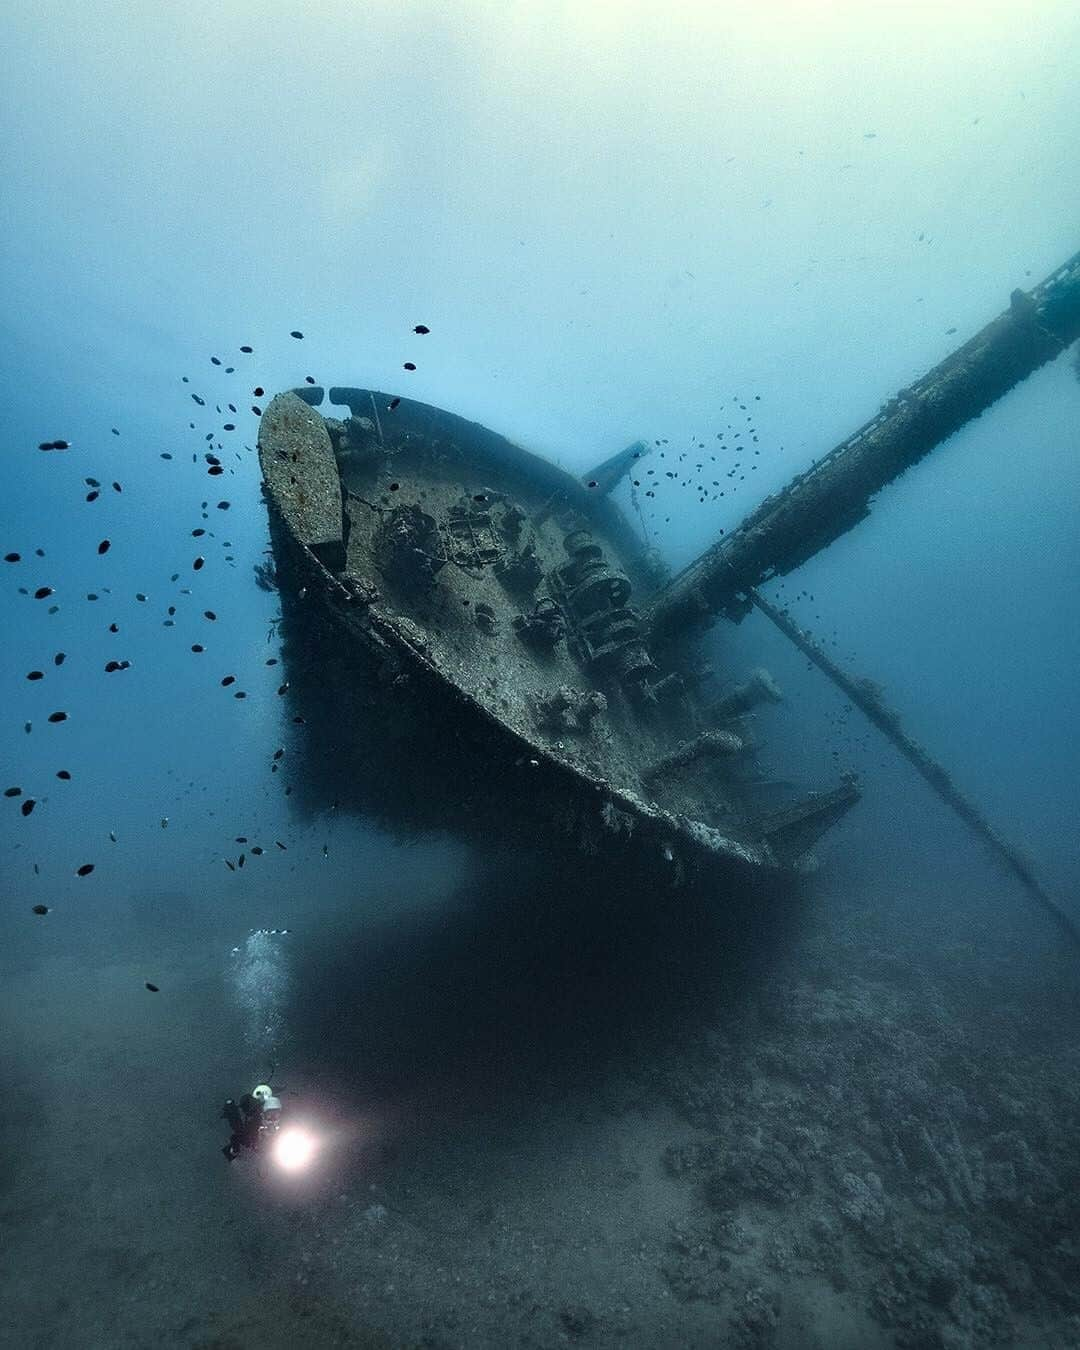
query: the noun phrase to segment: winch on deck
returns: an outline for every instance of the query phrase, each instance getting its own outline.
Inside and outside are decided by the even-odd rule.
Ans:
[[[630,692],[641,694],[648,676],[655,668],[642,639],[640,619],[636,611],[627,604],[631,591],[629,577],[609,562],[589,531],[573,530],[565,536],[564,545],[571,559],[548,575],[548,586],[566,616],[568,627],[568,642],[580,661],[591,673],[616,679]]]

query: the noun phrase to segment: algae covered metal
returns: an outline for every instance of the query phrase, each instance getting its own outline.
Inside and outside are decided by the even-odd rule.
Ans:
[[[767,672],[745,672],[728,679],[704,666],[696,639],[655,652],[639,611],[662,583],[663,571],[619,510],[608,490],[645,449],[633,446],[580,480],[495,434],[447,412],[377,391],[332,387],[328,400],[344,417],[322,417],[320,388],[276,396],[261,418],[260,453],[284,615],[318,614],[294,660],[328,664],[343,650],[374,671],[376,697],[366,702],[366,717],[393,722],[423,713],[429,733],[421,751],[446,763],[442,789],[447,806],[466,789],[461,755],[482,746],[487,786],[510,820],[528,819],[532,829],[564,833],[580,849],[632,863],[680,885],[707,873],[774,873],[811,866],[813,844],[858,798],[851,778],[781,801],[757,764],[756,708],[781,696]],[[339,682],[340,735],[327,756],[348,762],[351,738]]]
[[[700,630],[719,616],[738,621],[754,606],[770,611],[754,587],[797,566],[866,516],[875,493],[1080,335],[1080,254],[1031,291],[1014,291],[1007,310],[751,515],[673,580],[621,512],[612,491],[649,449],[640,441],[604,459],[580,479],[475,423],[422,403],[370,389],[305,387],[276,396],[262,415],[259,449],[286,629],[286,651],[323,726],[322,763],[342,781],[377,778],[389,796],[421,761],[431,769],[423,790],[433,817],[485,813],[500,829],[563,832],[577,848],[682,886],[702,877],[784,875],[810,868],[815,843],[859,798],[853,775],[803,791],[766,773],[758,762],[760,708],[783,698],[768,671],[717,670],[704,661]],[[359,747],[387,738],[400,749],[363,763]],[[955,788],[942,794],[970,823],[979,815]],[[884,714],[875,721],[908,753],[912,744]],[[983,833],[1006,860],[1017,856],[983,820]],[[403,752],[395,733],[423,724],[423,735]],[[931,787],[948,778],[920,747]],[[817,662],[844,687],[872,686]]]
[[[879,491],[1044,364],[1056,358],[1080,336],[1080,252],[1029,291],[1014,289],[1007,309],[920,378],[898,391],[875,415],[776,494],[765,499],[741,524],[686,568],[650,602],[647,620],[656,636],[719,613],[737,619],[750,611],[749,589],[775,576],[787,574],[867,517],[872,499]]]

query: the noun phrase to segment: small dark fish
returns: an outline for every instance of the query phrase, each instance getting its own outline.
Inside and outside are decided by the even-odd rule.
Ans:
[[[119,437],[120,433],[117,428],[111,428],[112,434]]]
[[[96,488],[101,487],[100,481],[91,477],[84,478],[84,483],[88,486]]]
[[[235,430],[235,424],[229,423],[224,423],[223,426],[223,430],[231,432],[231,431]]]
[[[399,406],[400,402],[400,397],[393,398],[388,406],[388,410],[393,411]]]
[[[80,877],[85,877],[94,871],[95,864],[90,863],[85,863],[78,867],[75,874]]]
[[[59,723],[67,720],[68,714],[62,711],[56,711],[49,715],[48,721],[51,723]]]
[[[145,982],[145,987],[148,991],[155,992],[160,992],[159,987],[151,982]]]
[[[103,555],[108,552],[111,546],[109,539],[103,539],[99,544],[97,549],[98,555]]]
[[[4,796],[8,798],[17,797],[21,795],[22,791],[21,787],[13,786],[4,790]]]
[[[26,677],[28,681],[37,681],[44,678],[44,673],[41,671],[35,670],[28,673]]]
[[[244,836],[236,836],[233,841],[240,844],[247,844],[248,838]]]
[[[298,330],[292,330],[289,335],[295,339],[303,339],[303,333]]]
[[[274,752],[273,759],[276,760],[280,760],[283,756],[285,752],[283,748],[279,748]]]
[[[246,855],[243,853],[241,853],[238,858],[237,864],[239,868],[243,868],[245,863]]]
[[[37,589],[34,594],[34,599],[42,599],[46,598],[54,593],[54,589],[50,586],[42,586]]]
[[[255,404],[251,405],[251,410],[254,415],[261,417],[263,411]]]
[[[250,354],[253,352],[253,348],[248,345],[244,345],[239,348],[240,351],[245,354]]]
[[[165,460],[172,460],[173,456],[171,453],[166,452],[162,452],[159,457]]]
[[[212,356],[210,359],[212,364],[219,366],[222,364],[221,360],[215,356]]]
[[[211,621],[215,621],[217,617],[215,613],[209,609],[204,612],[204,617]]]
[[[260,846],[252,846],[251,853],[256,856],[261,856],[265,850]]]
[[[36,805],[36,799],[30,798],[26,798],[22,803],[20,808],[23,816],[28,817],[33,811]]]
[[[135,597],[137,601],[142,602],[146,602],[147,598],[146,593],[138,592]]]
[[[232,675],[228,675],[221,680],[221,684],[223,687],[227,687],[232,684],[235,683],[236,677]]]
[[[316,384],[315,378],[309,375],[305,377],[305,382],[312,385]]]
[[[262,386],[253,388],[253,395],[256,397],[262,397],[264,394],[264,390]]]
[[[209,467],[207,471],[209,476],[220,476],[224,471],[223,467],[219,464],[214,464]]]
[[[120,483],[114,480],[111,485],[114,490],[118,493],[122,493],[123,489]]]
[[[194,653],[202,653],[206,650],[202,644],[191,644],[191,651]]]
[[[55,653],[54,658],[54,664],[58,667],[62,665],[66,659],[66,655],[63,651]]]
[[[16,563],[21,561],[21,555],[16,552],[9,552],[4,556],[4,561],[10,563]]]
[[[193,564],[193,570],[201,570],[204,565],[204,560],[201,556],[194,559]]]
[[[55,773],[57,778],[63,781],[70,781],[72,777],[71,773],[66,770],[60,770]]]
[[[205,406],[205,400],[196,394],[192,393],[191,398],[195,401],[197,405],[201,406]]]
[[[230,509],[231,503],[227,500],[222,500],[217,503],[217,509],[222,510],[226,510]]]
[[[278,696],[282,696],[287,693],[289,687],[289,683],[285,682],[278,688],[277,692]]]
[[[413,332],[420,335],[427,335],[431,330],[426,326],[422,324],[418,324],[413,328]]]
[[[415,371],[416,367],[415,363],[411,362],[403,362],[403,368],[408,371]]]
[[[947,329],[946,331],[946,335],[950,335],[958,332],[957,327],[954,326]]]
[[[32,912],[37,915],[44,915],[50,912],[49,907],[43,904],[35,904],[32,908]]]
[[[279,664],[279,658],[270,658],[266,660],[265,665],[269,667]]]
[[[116,634],[119,630],[119,626],[114,622],[109,624],[109,632]]]
[[[242,691],[238,691],[234,694],[234,698],[239,699],[246,699],[246,692]]]
[[[230,860],[226,859],[225,864],[230,870],[235,872],[236,869],[234,865]]]
[[[279,849],[283,851],[287,851],[287,846],[280,841],[275,841],[276,845]]]

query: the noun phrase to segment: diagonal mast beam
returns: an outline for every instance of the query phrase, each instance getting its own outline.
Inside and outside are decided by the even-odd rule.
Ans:
[[[1079,252],[1031,291],[1013,290],[1009,308],[920,379],[888,401],[876,415],[778,493],[769,497],[725,538],[709,548],[654,596],[643,617],[655,640],[710,621],[719,612],[737,620],[750,611],[749,589],[793,570],[866,517],[875,494],[1041,366],[1057,356],[1080,335],[1080,256]]]

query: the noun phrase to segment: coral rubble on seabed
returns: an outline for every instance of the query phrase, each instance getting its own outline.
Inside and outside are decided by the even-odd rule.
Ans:
[[[1080,1162],[1074,1146],[1080,1124],[1080,1070],[1075,1001],[1065,964],[1024,968],[969,947],[911,950],[861,913],[843,926],[823,925],[787,962],[746,983],[722,1011],[673,1038],[662,1053],[636,1053],[598,1082],[583,1073],[579,1090],[526,1102],[497,1122],[421,1144],[312,1231],[333,1254],[328,1278],[401,1342],[442,1349],[462,1345],[712,1346],[759,1347],[892,1346],[944,1350],[1000,1345],[1064,1349],[1080,1343]]]

